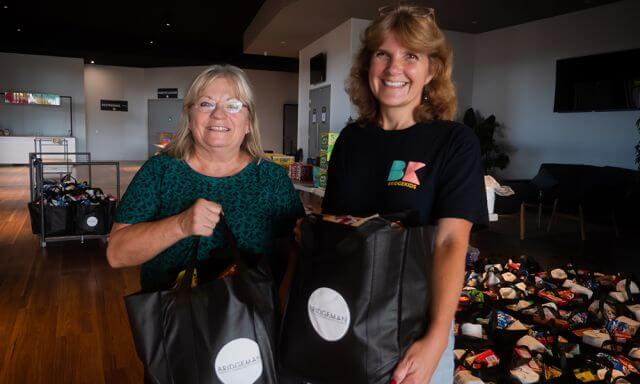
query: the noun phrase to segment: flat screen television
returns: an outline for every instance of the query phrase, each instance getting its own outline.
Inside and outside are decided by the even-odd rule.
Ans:
[[[326,81],[326,53],[321,53],[314,56],[310,59],[310,85],[321,83]]]
[[[640,49],[630,50],[557,60],[556,65],[556,80],[554,112],[578,112],[640,110]]]

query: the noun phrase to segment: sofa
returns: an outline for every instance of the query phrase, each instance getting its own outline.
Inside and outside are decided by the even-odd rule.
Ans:
[[[618,235],[620,226],[634,226],[640,211],[640,176],[638,171],[618,167],[571,164],[543,163],[535,177],[529,181],[518,180],[512,181],[505,180],[501,183],[510,186],[516,191],[515,199],[497,197],[495,211],[499,214],[521,212],[521,239],[524,238],[525,206],[530,205],[538,207],[538,225],[541,225],[543,206],[549,206],[552,212],[547,226],[547,232],[551,231],[554,221],[560,216],[570,217],[579,221],[581,239],[586,240],[585,221],[601,221],[610,224],[614,232]]]

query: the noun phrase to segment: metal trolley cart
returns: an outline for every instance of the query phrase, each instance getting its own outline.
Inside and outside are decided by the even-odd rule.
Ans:
[[[40,204],[39,216],[40,215],[39,225],[40,245],[44,248],[48,242],[78,240],[82,241],[92,239],[98,239],[104,242],[108,241],[109,234],[106,232],[103,234],[72,234],[52,235],[46,234],[46,210],[43,189],[45,172],[42,167],[51,165],[58,166],[65,166],[71,168],[78,166],[88,166],[89,184],[92,185],[92,167],[97,166],[111,166],[115,167],[116,175],[116,205],[120,200],[120,166],[118,161],[90,161],[90,153],[84,152],[67,153],[67,154],[71,155],[75,155],[87,157],[87,161],[79,161],[68,156],[66,161],[42,161],[42,156],[48,153],[30,153],[30,169],[31,201],[34,202],[38,200]]]

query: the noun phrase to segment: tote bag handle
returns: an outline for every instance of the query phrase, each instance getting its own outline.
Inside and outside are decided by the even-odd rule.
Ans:
[[[220,229],[229,245],[231,250],[232,260],[241,270],[247,270],[247,262],[243,257],[237,246],[237,241],[230,229],[224,215],[220,215],[220,219],[217,226]],[[197,261],[197,257],[201,239],[201,236],[196,236],[193,244],[191,248],[190,256],[184,276],[181,281],[178,289],[183,290],[190,288]]]

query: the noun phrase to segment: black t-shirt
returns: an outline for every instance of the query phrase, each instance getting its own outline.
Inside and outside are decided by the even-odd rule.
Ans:
[[[410,211],[414,212],[414,224],[423,225],[437,224],[439,218],[462,218],[477,224],[485,224],[488,217],[479,142],[471,129],[461,124],[449,121],[433,121],[426,123],[419,123],[404,130],[386,131],[375,125],[363,126],[352,124],[344,128],[334,146],[329,165],[327,186],[322,206],[324,212],[341,215],[368,216],[376,213],[384,214]]]

